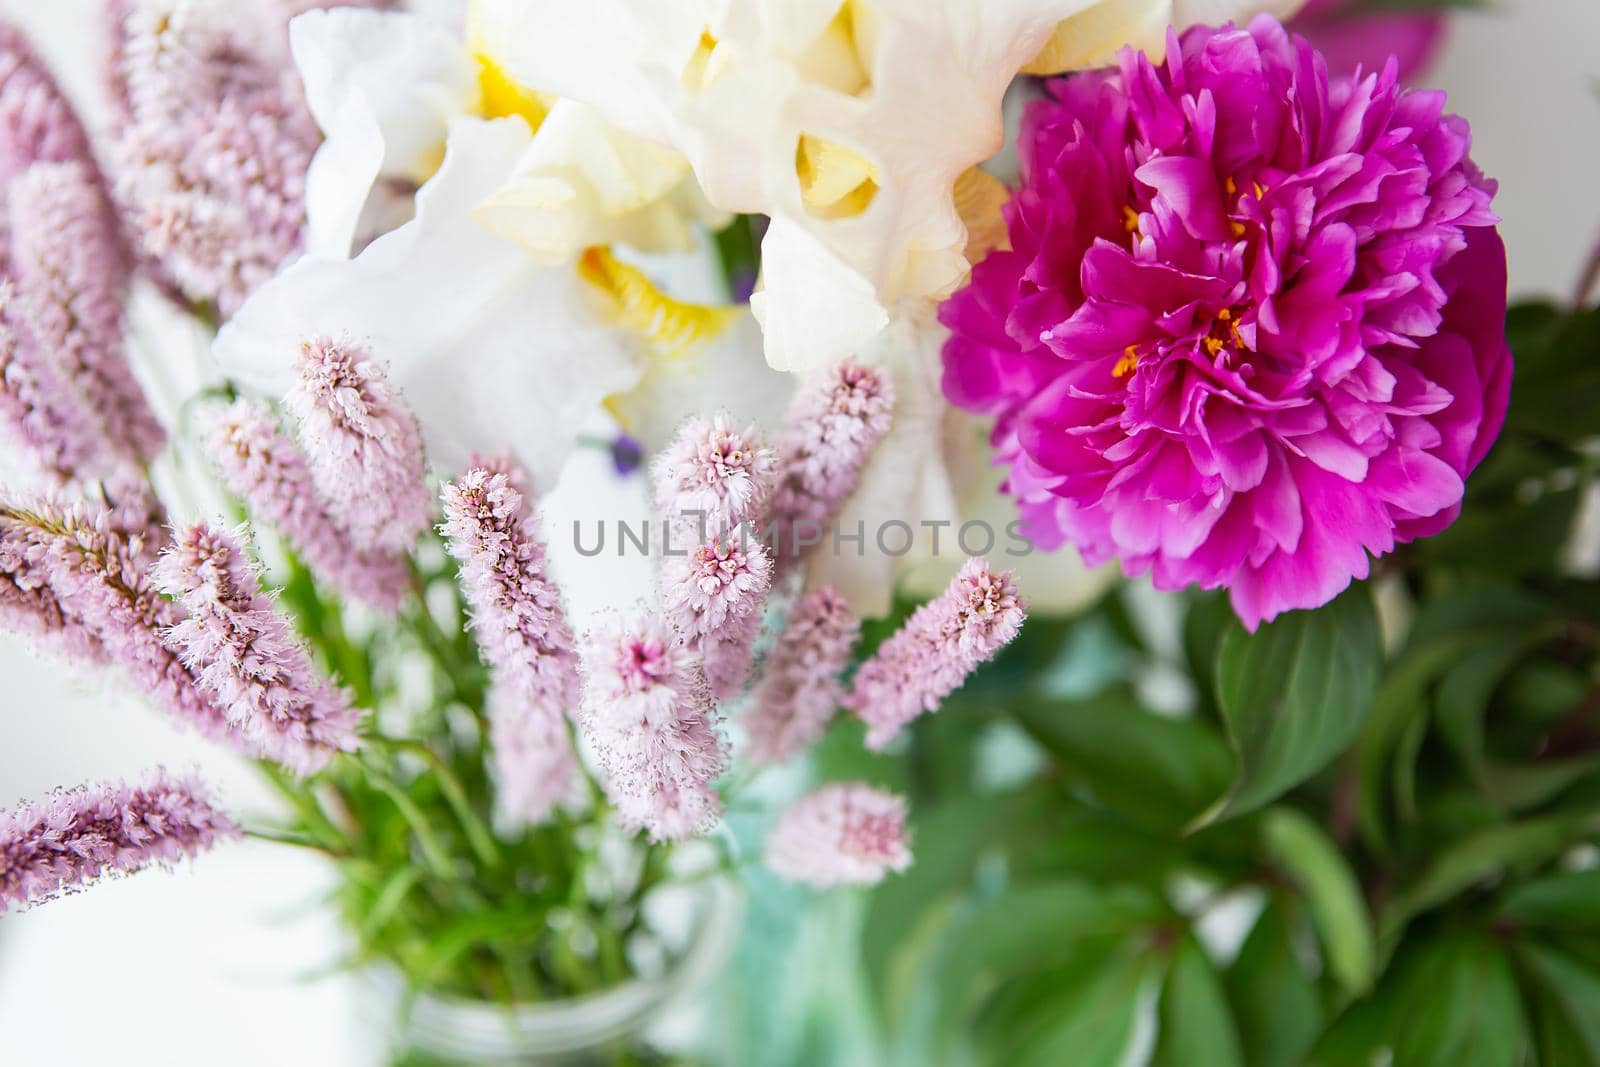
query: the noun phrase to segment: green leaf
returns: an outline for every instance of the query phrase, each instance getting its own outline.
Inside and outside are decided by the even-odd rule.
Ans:
[[[1106,965],[1095,970],[1086,982],[1063,989],[1058,1008],[1045,1029],[1013,1058],[1005,1059],[1003,1067],[1056,1067],[1069,1063],[1076,1067],[1119,1067],[1126,1062],[1135,1039],[1140,1010],[1147,1005],[1146,993],[1159,978],[1159,963],[1149,955],[1124,951],[1114,954]]]
[[[1285,870],[1304,897],[1323,947],[1329,971],[1346,991],[1356,995],[1368,989],[1375,975],[1376,955],[1373,930],[1356,877],[1336,846],[1311,819],[1290,808],[1276,808],[1266,814],[1261,825],[1266,854]]]
[[[1242,1045],[1244,1062],[1249,1067],[1299,1067],[1321,1028],[1324,1015],[1315,983],[1295,953],[1287,909],[1282,900],[1270,899],[1224,977]]]
[[[1518,955],[1528,979],[1526,991],[1532,1014],[1540,1067],[1592,1067],[1600,1062],[1600,976],[1557,949],[1538,944],[1527,944],[1520,947]]]
[[[1085,784],[1099,802],[1147,826],[1174,829],[1185,824],[1226,786],[1231,768],[1226,745],[1214,729],[1192,719],[1175,719],[1151,714],[1126,690],[1116,689],[1082,701],[1018,700],[1011,708],[1018,721],[1058,762],[1069,775]]]
[[[1406,889],[1395,896],[1380,920],[1380,942],[1392,946],[1411,918],[1447,902],[1478,883],[1501,876],[1508,868],[1547,862],[1578,841],[1600,829],[1600,814],[1580,812],[1555,814],[1489,827],[1473,834],[1441,852]]]
[[[1154,925],[1167,916],[1162,904],[1148,893],[1130,889],[1107,890],[1081,882],[1056,882],[1018,886],[979,906],[957,921],[939,957],[935,974],[937,1019],[953,1035],[981,1006],[983,999],[1002,983],[1015,977],[1064,963],[1086,951],[1118,945],[1138,929]]]
[[[1496,942],[1481,935],[1463,932],[1451,934],[1410,948],[1396,962],[1372,996],[1353,1005],[1324,1035],[1307,1061],[1310,1067],[1365,1067],[1386,1062],[1395,1067],[1519,1067],[1526,1062],[1527,1032],[1511,961]]]
[[[1202,819],[1202,823],[1252,810],[1268,803],[1323,768],[1355,737],[1371,706],[1377,686],[1382,656],[1377,618],[1366,589],[1358,586],[1319,610],[1290,612],[1250,635],[1236,624],[1223,639],[1218,668],[1219,701],[1237,761],[1236,778],[1227,793]]]
[[[1160,1006],[1160,1028],[1158,1044],[1151,1062],[1152,1067],[1192,1067],[1197,1064],[1213,1067],[1242,1067],[1244,1062],[1232,1015],[1218,975],[1198,942],[1191,936],[1185,936],[1177,945],[1164,986]]]
[[[1580,931],[1600,934],[1600,869],[1589,870],[1563,872],[1523,884],[1507,895],[1500,909],[1502,918],[1519,926],[1535,927],[1558,932]]]

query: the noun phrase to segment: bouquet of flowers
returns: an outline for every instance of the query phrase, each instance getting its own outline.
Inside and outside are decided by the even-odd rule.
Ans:
[[[1512,403],[1505,250],[1466,122],[1404,80],[1434,43],[1438,13],[1404,15],[1404,62],[1367,55],[1335,4],[1228,0],[695,2],[490,0],[428,6],[300,0],[107,0],[107,127],[92,138],[23,33],[0,23],[0,423],[27,470],[0,493],[0,623],[51,656],[136,689],[172,720],[248,757],[283,802],[276,812],[233,811],[194,775],[168,771],[64,789],[0,813],[0,910],[253,837],[325,855],[357,963],[397,976],[411,996],[527,1008],[659,978],[691,952],[661,905],[722,881],[772,876],[816,890],[871,886],[862,949],[890,1046],[910,1050],[908,1002],[921,1003],[922,1056],[1013,1063],[1299,1063],[1597,1063],[1596,1008],[1563,1009],[1600,985],[1581,844],[1596,839],[1593,600],[1558,554],[1593,466],[1592,367],[1550,396],[1592,314],[1512,309],[1535,404]],[[130,293],[158,300],[209,338],[208,380],[165,406],[127,326]],[[786,764],[794,789],[753,849],[723,822],[765,767]],[[1444,973],[1452,1005],[1491,1003],[1496,1052],[1473,1047],[1461,1026],[1396,1014]],[[1036,769],[996,794],[971,765],[999,721],[1022,727]],[[1213,908],[1247,894],[1257,904],[1230,956],[1202,936]],[[1519,559],[1499,558],[1515,528],[1539,542]],[[1179,697],[1148,695],[1164,671]]]

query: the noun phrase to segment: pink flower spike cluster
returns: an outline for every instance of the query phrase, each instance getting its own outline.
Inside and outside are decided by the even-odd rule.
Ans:
[[[566,725],[566,715],[577,709],[582,693],[572,638],[557,588],[546,576],[545,551],[531,506],[515,485],[524,480],[519,472],[506,465],[501,472],[475,466],[458,482],[443,486],[445,522],[441,528],[450,554],[461,562],[460,585],[471,612],[478,645],[494,676],[488,710],[497,806],[505,819],[538,825],[558,806],[581,795],[580,767]]]
[[[760,441],[752,427],[736,432],[724,415],[710,421],[691,417],[653,463],[651,473],[657,507],[673,525],[711,534],[724,532],[742,523],[763,524],[776,480],[778,467],[776,453]]]
[[[8,281],[0,296],[0,423],[40,470],[62,481],[106,476],[125,466],[145,466],[165,443],[165,433],[132,374],[125,348],[123,308],[130,268],[110,199],[80,121],[23,35],[8,24],[0,23],[0,271]]]
[[[157,768],[139,786],[117,782],[88,785],[71,791],[58,791],[41,802],[27,803],[0,813],[0,913],[48,901],[104,877],[123,875],[197,856],[221,842],[241,836],[233,820],[214,806],[202,784],[192,779],[177,777]]]
[[[254,516],[278,531],[319,578],[359,601],[380,610],[392,610],[403,598],[410,584],[405,560],[397,554],[359,550],[333,520],[313,483],[306,459],[265,404],[241,399],[212,414],[204,436],[228,489],[245,502]]]
[[[348,694],[320,675],[288,621],[261,592],[258,576],[242,545],[240,536],[200,522],[181,529],[151,575],[157,587],[180,602],[189,615],[166,633],[167,644],[194,673],[202,690],[215,700],[252,749],[302,775],[321,769],[335,753],[355,751],[360,714],[352,705]]]
[[[77,628],[95,641],[107,661],[125,670],[132,682],[177,722],[213,739],[225,740],[254,753],[231,726],[226,716],[162,639],[166,629],[182,620],[182,611],[154,591],[139,560],[142,549],[113,527],[105,510],[41,500],[22,505],[0,501],[0,566],[8,567],[12,584],[32,589],[37,597],[46,590],[68,631],[61,636],[69,643],[82,643]]]
[[[749,740],[745,755],[757,766],[788,761],[819,740],[846,696],[840,681],[860,632],[860,622],[843,596],[828,586],[802,596],[793,607],[787,624],[768,657],[745,719]]]
[[[749,526],[740,525],[724,534],[713,534],[709,540],[688,554],[666,556],[660,571],[665,614],[689,648],[701,657],[713,696],[721,700],[739,693],[750,673],[753,646],[761,627],[765,600],[771,584],[772,564],[766,547],[757,538]]]
[[[894,402],[894,392],[886,373],[850,359],[820,372],[800,387],[789,405],[786,433],[780,443],[780,477],[771,507],[771,544],[780,569],[802,558],[812,544],[817,543],[857,485],[862,470],[873,449],[889,429]]]
[[[287,407],[296,419],[312,478],[332,517],[361,549],[407,551],[427,526],[429,507],[422,439],[416,419],[365,344],[323,337],[305,341],[300,350],[297,383],[287,397]]]
[[[903,798],[861,782],[843,782],[827,784],[794,803],[781,815],[766,841],[765,864],[782,878],[820,890],[845,885],[873,885],[890,873],[904,871],[912,862],[906,827],[906,804]]]
[[[923,605],[857,671],[847,705],[867,724],[866,746],[881,751],[905,725],[921,714],[932,711],[976,669],[1018,635],[1026,613],[1008,572],[990,571],[986,560],[974,558],[965,563],[944,593]]]
[[[602,621],[584,642],[582,659],[587,682],[579,722],[604,771],[606,791],[625,826],[645,829],[657,841],[675,840],[708,830],[721,815],[721,802],[711,785],[726,770],[727,752],[719,733],[719,721],[699,659],[659,618],[643,613],[633,617],[613,616]]]
[[[214,305],[225,318],[300,247],[305,227],[304,188],[306,169],[321,137],[303,101],[281,39],[239,12],[249,5],[204,5],[175,0],[116,0],[112,5],[111,80],[116,113],[113,140],[117,193],[143,252],[189,300]]]

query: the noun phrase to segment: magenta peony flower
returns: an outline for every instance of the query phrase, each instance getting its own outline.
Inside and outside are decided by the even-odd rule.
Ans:
[[[1330,71],[1336,74],[1352,74],[1359,64],[1368,72],[1380,69],[1391,55],[1397,60],[1399,77],[1405,81],[1431,64],[1443,40],[1447,17],[1442,11],[1380,11],[1359,0],[1308,0],[1289,25],[1291,29],[1306,36],[1325,58]]]
[[[1503,422],[1512,368],[1504,337],[1505,255],[1489,205],[1495,187],[1470,162],[1467,124],[1443,113],[1443,94],[1400,90],[1393,65],[1360,81],[1329,77],[1313,48],[1264,16],[1244,30],[1199,28],[1172,42],[1164,67],[1125,51],[1120,70],[1059,81],[1024,123],[1022,186],[1006,212],[1011,248],[991,254],[941,312],[953,332],[944,352],[946,394],[961,407],[999,415],[995,441],[1032,537],[1045,548],[1072,541],[1091,564],[1119,555],[1128,574],[1151,573],[1158,588],[1227,587],[1239,617],[1251,628],[1287,609],[1316,607],[1368,572],[1369,558],[1446,527],[1458,512],[1465,477],[1483,458]]]

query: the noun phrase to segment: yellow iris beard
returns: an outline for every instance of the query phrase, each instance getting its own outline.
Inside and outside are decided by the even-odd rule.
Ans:
[[[682,359],[694,348],[720,334],[736,314],[735,308],[693,304],[676,300],[662,293],[642,271],[617,259],[605,248],[596,246],[585,250],[578,263],[578,274],[600,294],[612,320],[645,340],[656,353],[669,359]]]
[[[502,65],[483,49],[477,49],[474,56],[479,67],[479,81],[481,93],[481,112],[485,118],[500,118],[515,115],[524,119],[533,131],[537,132],[554,102],[554,97],[528,89],[510,76]]]

